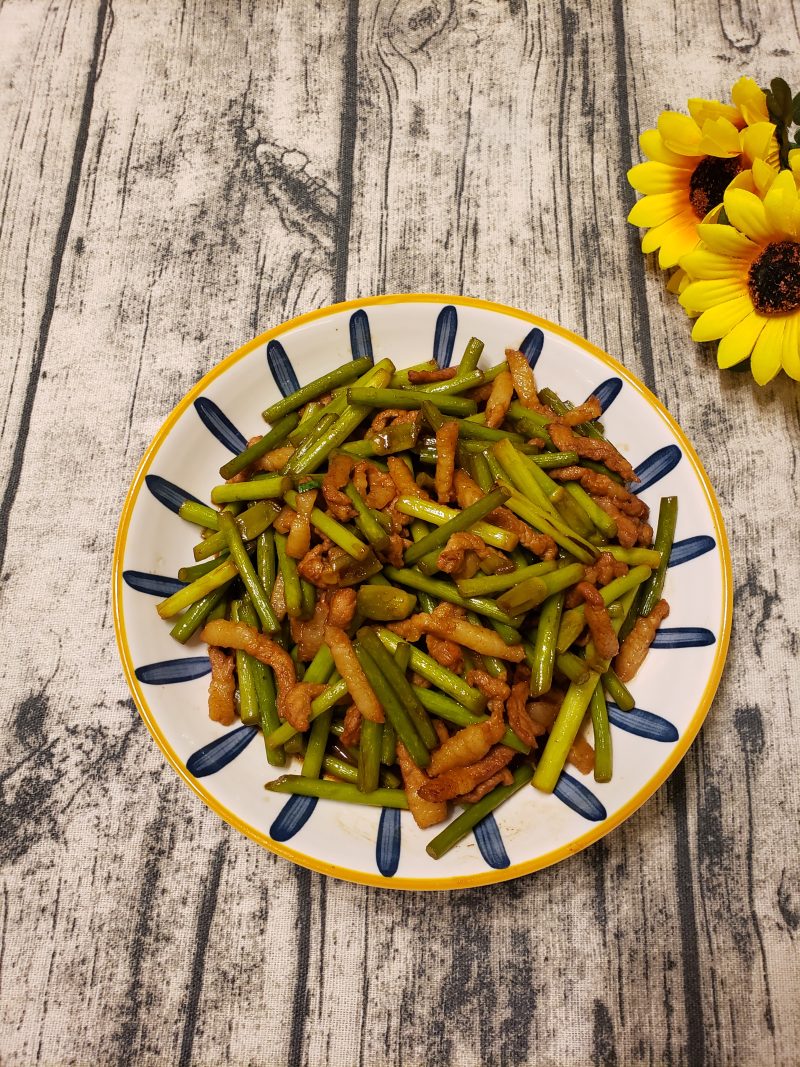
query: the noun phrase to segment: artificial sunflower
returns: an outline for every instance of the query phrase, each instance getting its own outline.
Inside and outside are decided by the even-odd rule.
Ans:
[[[731,93],[732,105],[696,98],[688,102],[689,116],[667,110],[660,115],[656,129],[645,131],[640,138],[640,146],[649,160],[630,169],[628,179],[633,187],[644,194],[629,213],[628,222],[649,230],[642,240],[642,251],[648,253],[659,249],[659,265],[664,269],[673,267],[698,244],[698,223],[711,220],[719,213],[725,191],[734,179],[737,187],[753,189],[752,168],[757,160],[776,173],[778,168],[778,145],[768,109],[766,95],[751,78],[742,77],[734,86]]]
[[[678,300],[689,311],[700,312],[692,331],[694,341],[719,340],[718,361],[720,368],[728,368],[750,357],[753,377],[763,386],[783,368],[790,377],[800,381],[800,194],[795,176],[800,158],[791,159],[791,169],[785,169],[772,179],[762,201],[757,194],[742,188],[728,189],[723,198],[728,225],[700,224],[697,229],[704,246],[681,257],[681,267],[689,278]]]

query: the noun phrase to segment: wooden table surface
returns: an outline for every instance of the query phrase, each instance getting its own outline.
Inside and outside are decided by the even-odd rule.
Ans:
[[[800,393],[785,379],[759,391],[747,375],[717,373],[713,353],[690,342],[688,323],[625,220],[633,198],[624,173],[639,158],[636,137],[666,107],[684,107],[687,95],[722,96],[738,76],[797,75],[800,8],[790,0],[539,4],[522,0],[230,0],[1,0],[0,5],[1,290],[0,627],[3,642],[0,768],[0,1063],[15,1064],[507,1065],[795,1065],[800,1063],[800,938],[798,678]],[[223,824],[178,782],[133,709],[115,649],[110,608],[111,547],[126,487],[147,443],[175,402],[216,361],[258,332],[304,311],[357,295],[416,290],[472,294],[520,306],[571,328],[620,358],[666,403],[695,443],[719,495],[732,540],[737,604],[730,658],[719,694],[699,739],[664,788],[620,829],[569,861],[513,883],[440,895],[393,893],[335,882],[270,855]]]

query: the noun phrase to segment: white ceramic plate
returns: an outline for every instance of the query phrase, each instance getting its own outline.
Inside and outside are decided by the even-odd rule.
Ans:
[[[617,362],[579,337],[523,311],[462,297],[407,295],[372,298],[334,306],[297,318],[256,338],[212,369],[174,409],[148,449],[128,493],[118,531],[113,574],[116,633],[126,677],[144,721],[167,758],[189,786],[226,821],[267,848],[302,865],[355,882],[414,889],[460,888],[516,877],[565,858],[611,830],[643,803],[674,769],[700,727],[718,686],[729,640],[732,596],[729,552],[719,507],[697,456],[679,427],[652,394]],[[507,346],[521,347],[535,367],[538,381],[578,404],[593,391],[601,396],[608,435],[638,469],[642,497],[656,514],[661,495],[679,496],[678,528],[665,590],[672,611],[633,687],[637,709],[627,714],[611,708],[614,760],[613,781],[600,785],[570,767],[553,796],[525,787],[440,861],[429,858],[424,847],[437,830],[418,831],[410,815],[269,793],[262,787],[275,773],[266,763],[261,736],[253,727],[215,725],[207,716],[208,660],[200,643],[176,644],[155,612],[155,601],[177,587],[171,576],[191,559],[196,531],[174,513],[187,493],[207,502],[222,462],[265,426],[259,413],[275,400],[356,355],[389,356],[399,368],[434,356],[443,366],[456,361],[473,334],[485,341],[483,364],[498,362]]]

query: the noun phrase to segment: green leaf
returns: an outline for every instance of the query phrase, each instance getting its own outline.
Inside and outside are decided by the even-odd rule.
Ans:
[[[799,129],[795,132],[794,137],[794,141],[796,145],[800,146],[800,129]]]
[[[731,225],[726,212],[724,206],[723,206],[720,211],[717,221],[717,224],[722,225]]]
[[[800,92],[795,95],[793,102],[792,113],[793,120],[795,124],[800,125]]]
[[[770,83],[771,93],[775,106],[775,115],[786,124],[790,124],[792,120],[792,96],[791,91],[786,81],[781,78],[773,78]]]

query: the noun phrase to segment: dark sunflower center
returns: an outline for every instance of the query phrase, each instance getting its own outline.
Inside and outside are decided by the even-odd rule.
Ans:
[[[741,168],[740,157],[726,158],[706,156],[699,163],[692,174],[689,186],[689,196],[691,204],[697,217],[702,220],[710,210],[722,202],[726,188]]]
[[[800,243],[788,240],[769,244],[752,264],[749,271],[748,284],[750,293],[755,309],[761,313],[774,314],[788,313],[800,309]]]

